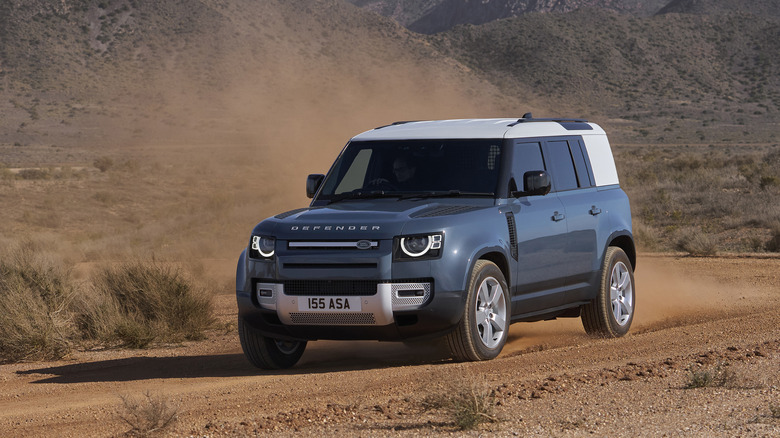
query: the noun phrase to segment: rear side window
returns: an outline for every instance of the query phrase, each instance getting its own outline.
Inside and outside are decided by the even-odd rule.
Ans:
[[[577,176],[567,140],[560,141],[550,141],[546,143],[549,157],[548,168],[554,182],[556,191],[563,191],[579,188]]]
[[[588,168],[583,150],[582,143],[578,140],[569,140],[569,146],[575,166],[579,187],[589,187],[593,185],[593,181]]]

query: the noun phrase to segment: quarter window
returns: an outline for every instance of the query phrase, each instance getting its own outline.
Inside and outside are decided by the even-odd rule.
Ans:
[[[549,164],[550,169],[554,182],[556,191],[564,191],[578,188],[577,176],[567,140],[561,141],[553,141],[547,142],[547,148],[550,157]]]
[[[581,146],[581,142],[576,140],[570,140],[569,143],[570,150],[573,158],[576,170],[579,187],[588,187],[592,186],[592,182],[590,178],[584,155]]]

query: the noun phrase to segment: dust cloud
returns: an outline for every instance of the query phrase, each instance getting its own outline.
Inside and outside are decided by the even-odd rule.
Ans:
[[[661,330],[672,327],[690,325],[737,315],[761,301],[779,298],[768,296],[764,288],[743,284],[735,284],[731,279],[738,276],[728,270],[715,273],[708,269],[706,260],[694,258],[674,256],[646,255],[640,254],[635,279],[636,306],[635,315],[629,335]],[[578,344],[588,339],[580,320],[563,318],[558,320],[516,324],[511,326],[508,342],[502,354],[530,351]]]

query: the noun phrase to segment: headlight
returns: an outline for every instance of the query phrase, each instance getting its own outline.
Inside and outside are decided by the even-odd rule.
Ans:
[[[252,237],[250,248],[250,257],[257,259],[269,259],[274,256],[275,248],[275,237],[259,236],[256,235]]]
[[[439,257],[443,243],[443,233],[435,233],[437,234],[405,236],[396,237],[396,259],[409,259],[432,258]]]

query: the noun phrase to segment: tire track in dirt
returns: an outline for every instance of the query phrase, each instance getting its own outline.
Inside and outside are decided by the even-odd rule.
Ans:
[[[207,341],[140,351],[83,351],[64,361],[0,366],[0,431],[3,436],[112,436],[129,429],[117,416],[121,406],[119,395],[139,395],[149,391],[179,406],[179,420],[170,431],[172,435],[248,435],[285,432],[327,436],[350,434],[394,434],[393,429],[412,436],[453,430],[453,426],[440,411],[422,408],[425,397],[438,393],[454,382],[482,382],[494,392],[504,422],[486,426],[490,431],[560,432],[561,428],[587,427],[601,434],[612,434],[611,422],[579,417],[596,408],[583,405],[582,395],[617,386],[630,386],[635,391],[653,390],[641,395],[649,400],[679,388],[691,367],[730,362],[766,373],[769,383],[749,394],[751,398],[737,398],[737,408],[761,408],[759,401],[776,395],[780,342],[780,259],[701,259],[643,256],[636,274],[639,297],[635,329],[626,337],[610,341],[585,337],[578,319],[513,325],[508,346],[497,360],[478,363],[453,363],[442,358],[429,345],[411,346],[373,342],[314,342],[297,368],[273,373],[255,370],[244,359],[235,333],[212,333]],[[674,424],[666,406],[663,414],[647,412],[650,424],[662,431]],[[218,313],[228,319],[234,318],[232,296],[220,296]],[[695,391],[672,394],[687,399],[699,397]],[[551,407],[550,402],[559,410],[547,417],[538,412]],[[702,406],[706,401],[694,400],[689,405]],[[632,390],[620,397],[633,397]],[[562,425],[555,415],[569,422]]]

